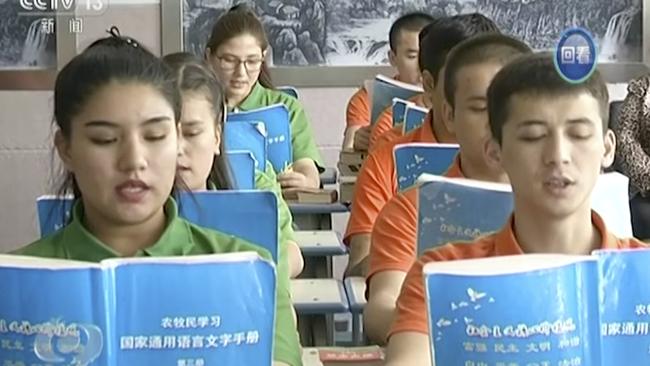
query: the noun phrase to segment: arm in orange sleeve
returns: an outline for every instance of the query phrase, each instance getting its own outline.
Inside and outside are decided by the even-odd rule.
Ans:
[[[392,111],[392,106],[387,108],[381,113],[377,119],[376,123],[373,124],[370,137],[369,146],[369,150],[372,149],[378,138],[386,132],[393,128]]]
[[[372,233],[369,259],[368,288],[368,303],[364,310],[364,329],[370,340],[380,344],[384,344],[392,323],[396,302],[406,274],[416,258],[417,222],[417,210],[418,188],[412,188],[393,197],[384,207],[379,214]]]
[[[350,257],[348,269],[352,268],[357,265],[367,257],[370,245],[353,245],[354,237],[364,235],[369,237],[377,216],[384,205],[396,192],[396,182],[392,148],[388,146],[368,155],[356,181],[351,213],[344,238],[344,242],[350,246]]]
[[[423,258],[414,263],[407,275],[397,302],[397,307],[392,327],[388,336],[389,341],[386,352],[386,365],[418,365],[427,366],[431,365],[431,354],[430,350],[425,296],[424,292],[423,267],[427,260]]]
[[[348,103],[346,111],[346,128],[344,134],[344,139],[342,145],[343,149],[353,149],[357,131],[370,126],[370,111],[368,99],[368,94],[365,88],[362,87],[351,97]]]
[[[377,139],[369,148],[369,152],[371,152],[382,146],[395,140],[403,135],[403,124],[398,126],[394,127],[387,131],[377,138]]]

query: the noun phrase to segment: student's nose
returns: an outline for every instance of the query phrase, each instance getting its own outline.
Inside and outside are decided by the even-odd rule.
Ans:
[[[182,157],[186,155],[187,142],[183,135],[181,131],[179,131],[178,138],[178,157]]]
[[[554,165],[559,166],[564,165],[570,162],[571,158],[571,150],[570,141],[560,133],[556,133],[549,136],[545,145],[545,163],[548,165]]]
[[[119,162],[119,170],[126,172],[139,171],[144,170],[147,166],[147,162],[146,151],[143,145],[143,142],[137,137],[132,137],[124,141],[121,147]]]

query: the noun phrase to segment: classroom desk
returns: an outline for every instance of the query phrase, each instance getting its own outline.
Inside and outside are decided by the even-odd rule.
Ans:
[[[367,303],[366,296],[366,282],[364,277],[349,277],[344,280],[344,286],[350,305],[350,311],[352,314],[352,336],[353,344],[358,346],[364,344],[362,317],[363,311]]]
[[[347,313],[349,309],[349,303],[346,293],[340,280],[330,278],[328,279],[292,279],[291,286],[292,301],[298,316],[298,329],[301,336],[301,344],[312,346],[325,346],[334,344],[334,314],[343,313]]]

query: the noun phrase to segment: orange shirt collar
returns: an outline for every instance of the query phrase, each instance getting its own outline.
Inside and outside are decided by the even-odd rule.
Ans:
[[[514,234],[514,216],[512,214],[506,224],[500,231],[495,234],[495,251],[496,256],[524,254]],[[618,249],[618,241],[606,228],[604,221],[593,209],[591,212],[592,223],[598,230],[602,238],[600,248],[603,249]]]

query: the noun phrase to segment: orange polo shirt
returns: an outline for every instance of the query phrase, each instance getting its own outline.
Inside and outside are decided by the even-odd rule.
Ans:
[[[394,146],[403,143],[421,142],[436,143],[437,140],[433,132],[431,112],[429,113],[423,125],[410,133],[382,146],[368,155],[357,178],[351,209],[351,213],[344,238],[344,243],[349,244],[350,235],[365,234],[370,234],[378,214],[385,204],[396,194],[398,189],[393,152]]]
[[[346,111],[346,121],[347,127],[356,126],[366,126],[370,125],[370,105],[368,91],[362,86],[349,100]]]
[[[444,246],[428,250],[416,261],[407,274],[401,293],[397,302],[397,309],[394,321],[389,336],[402,332],[413,332],[428,334],[427,315],[423,274],[423,268],[426,263],[436,261],[441,261],[482,258],[500,256],[524,254],[514,234],[513,220],[512,216],[501,230],[495,233],[481,237],[472,242],[463,242],[449,243]],[[648,245],[634,238],[621,239],[608,232],[604,222],[598,214],[592,211],[592,223],[601,234],[602,240],[600,247],[604,249],[639,248],[644,248]]]
[[[369,270],[366,281],[368,285],[372,276],[377,273],[392,270],[407,272],[417,258],[417,236],[419,196],[419,188],[416,186],[396,195],[388,201],[380,212],[376,220],[372,231],[369,261]],[[444,175],[450,178],[465,178],[461,170],[459,154]]]
[[[374,146],[385,133],[392,132],[386,139],[382,139],[383,142],[396,136],[401,136],[403,128],[398,130],[400,131],[399,135],[396,135],[393,127],[392,105],[382,112],[373,126],[372,129],[369,142],[369,151],[372,151]],[[417,106],[424,107],[423,94],[419,94],[409,99],[409,100],[417,105]]]

